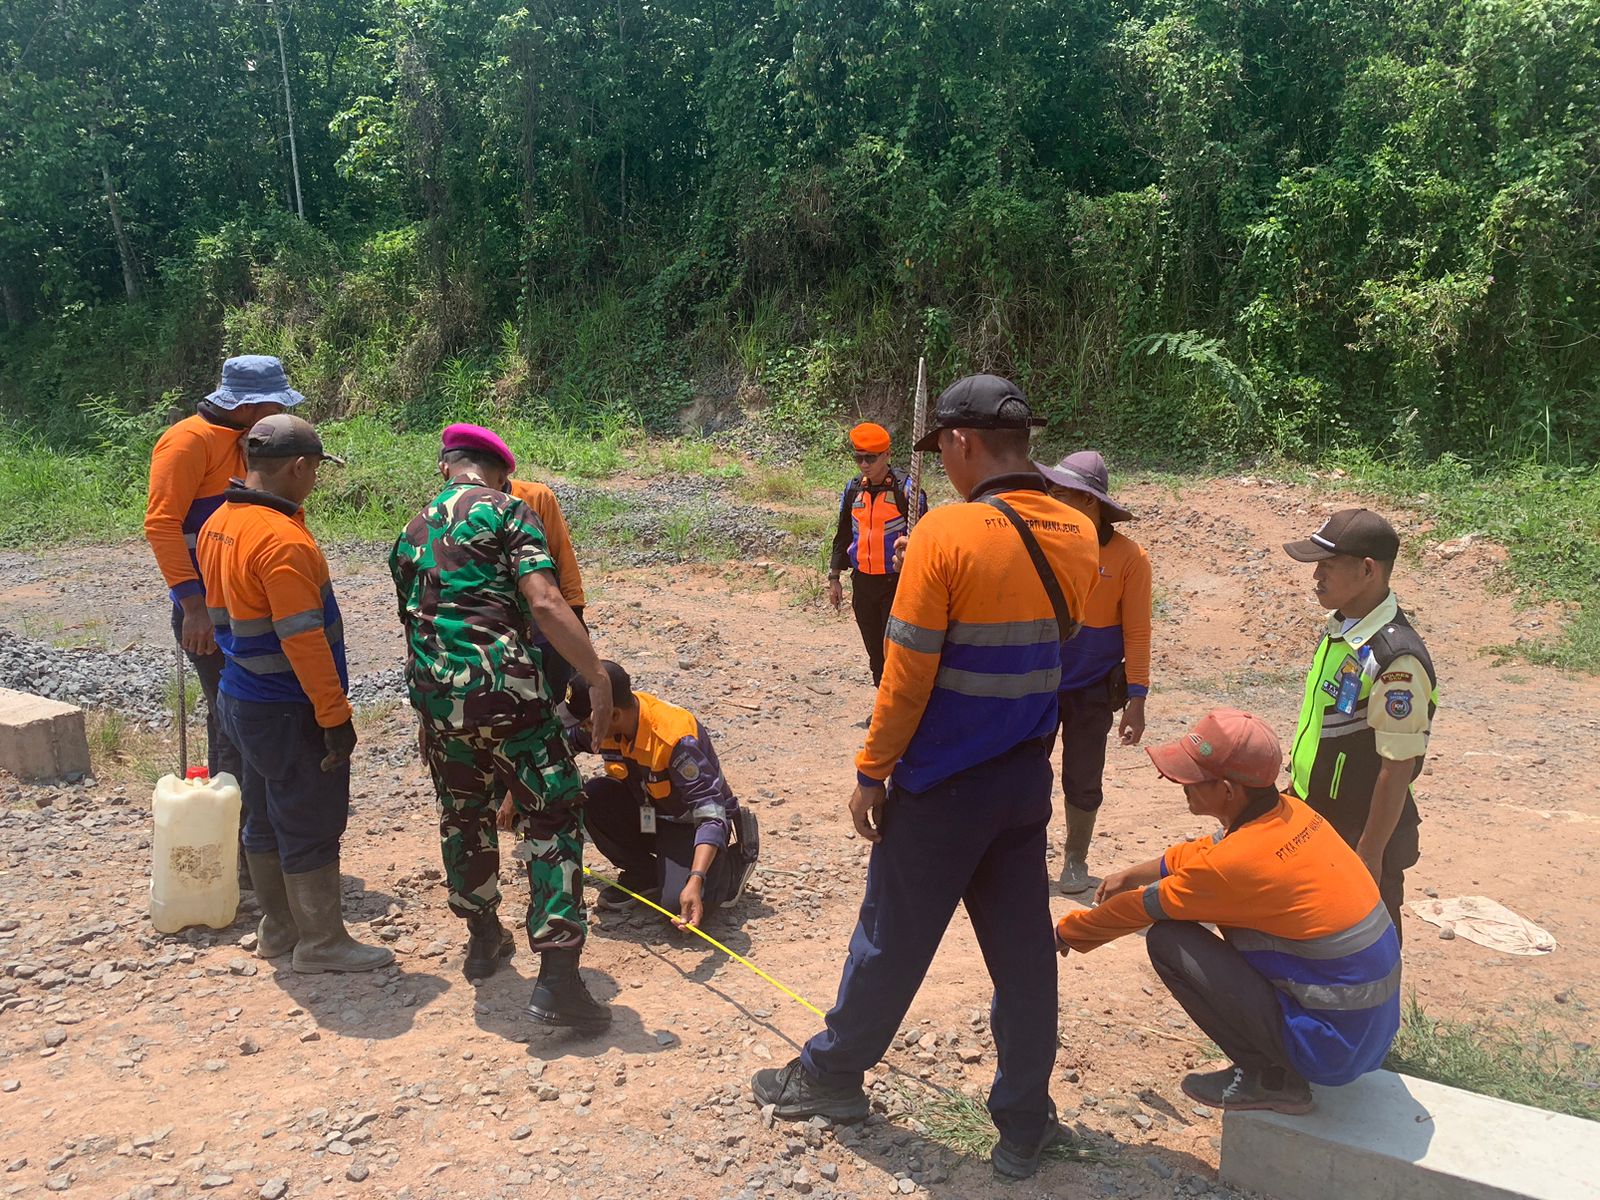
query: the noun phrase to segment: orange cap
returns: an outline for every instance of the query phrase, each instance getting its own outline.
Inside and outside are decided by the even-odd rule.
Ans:
[[[854,449],[863,453],[880,454],[890,450],[890,435],[887,429],[877,423],[865,422],[853,427],[850,432],[850,440]]]
[[[1189,785],[1216,780],[1225,780],[1251,787],[1275,787],[1282,760],[1282,749],[1277,737],[1269,725],[1258,717],[1237,709],[1223,708],[1214,710],[1196,724],[1190,732],[1175,741],[1146,749],[1150,759],[1164,777],[1177,783]]]

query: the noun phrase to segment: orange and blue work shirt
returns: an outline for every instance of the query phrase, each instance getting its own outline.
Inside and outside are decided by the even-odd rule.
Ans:
[[[695,844],[710,844],[725,850],[738,803],[724,775],[708,733],[689,711],[640,691],[633,692],[639,707],[638,727],[631,740],[612,735],[598,748],[608,777],[629,784],[640,804],[652,807],[663,820],[696,826]],[[578,749],[594,752],[586,730],[571,725],[568,732]]]
[[[203,410],[178,422],[163,432],[152,452],[144,531],[174,602],[205,592],[195,551],[201,526],[223,503],[223,495],[234,478],[244,476],[246,466],[242,440],[245,432],[210,418]]]
[[[878,575],[893,574],[893,553],[895,541],[905,535],[909,502],[908,483],[891,469],[882,484],[870,484],[857,475],[842,492],[837,526],[830,553],[830,571],[839,572],[848,567],[863,574]],[[927,497],[925,491],[919,495],[919,518],[928,511]]]
[[[510,494],[526,503],[539,519],[544,530],[548,552],[554,564],[558,585],[564,599],[573,610],[581,612],[585,605],[585,597],[580,570],[567,523],[557,498],[551,488],[540,482],[513,478],[510,484]]]
[[[1339,1086],[1381,1066],[1398,1029],[1401,964],[1397,935],[1370,873],[1325,817],[1288,793],[1245,814],[1232,829],[1173,847],[1162,856],[1158,881],[1062,917],[1056,926],[1059,941],[1082,953],[1163,919],[1212,923],[1253,969],[1274,985],[1283,1019],[1285,1048],[1295,1069],[1311,1082]]]
[[[1030,739],[1052,736],[1057,723],[1062,654],[1061,634],[1049,596],[1018,533],[998,509],[972,501],[935,508],[919,520],[910,538],[886,636],[885,667],[865,745],[857,758],[858,780],[869,787],[892,777],[896,788],[919,793],[966,769],[981,764]],[[1039,475],[1018,473],[989,479],[973,496],[995,495],[1009,503],[1029,525],[1051,565],[1073,618],[1078,620],[1095,579],[1099,549],[1093,526],[1077,511],[1047,495]]]
[[[351,719],[342,621],[325,558],[305,524],[299,507],[268,493],[237,486],[224,493],[225,503],[200,529],[198,557],[217,643],[225,658],[219,688],[237,700],[261,703],[299,702],[312,704],[319,725],[329,729]]]
[[[1126,662],[1129,697],[1147,696],[1149,690],[1152,616],[1152,572],[1147,554],[1136,542],[1118,531],[1101,546],[1098,579],[1088,598],[1080,633],[1064,646],[1061,691],[1071,691],[1101,683],[1119,663]]]

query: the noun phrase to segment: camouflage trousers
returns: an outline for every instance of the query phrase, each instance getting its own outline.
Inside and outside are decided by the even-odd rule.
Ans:
[[[500,902],[498,808],[508,793],[513,800],[516,829],[526,854],[531,897],[525,925],[534,951],[582,946],[587,928],[582,875],[583,825],[581,779],[561,736],[559,723],[551,714],[546,721],[530,725],[454,730],[423,723],[422,746],[438,796],[442,858],[451,909],[462,918],[496,911]]]

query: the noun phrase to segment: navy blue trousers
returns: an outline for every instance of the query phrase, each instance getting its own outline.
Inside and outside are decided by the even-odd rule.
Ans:
[[[1005,1140],[1030,1147],[1043,1135],[1051,1109],[1048,1089],[1057,1051],[1057,963],[1049,910],[1045,853],[1051,809],[1052,777],[1048,745],[1031,741],[919,794],[891,788],[884,812],[883,838],[871,852],[865,894],[834,1007],[827,1015],[826,1028],[807,1043],[801,1055],[805,1070],[843,1085],[860,1084],[864,1072],[881,1060],[907,1013],[959,902],[965,904],[994,987],[990,1018],[999,1063],[987,1107]]]
[[[244,813],[241,839],[246,852],[256,854],[278,853],[286,875],[314,871],[338,859],[340,842],[349,818],[350,768],[348,761],[329,773],[319,767],[326,749],[310,703],[255,703],[218,693],[218,712],[224,729],[244,760],[240,780]]]

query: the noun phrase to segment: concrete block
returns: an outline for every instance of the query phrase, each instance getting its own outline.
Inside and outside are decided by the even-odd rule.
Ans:
[[[1318,1107],[1299,1117],[1260,1112],[1225,1112],[1220,1175],[1226,1184],[1283,1200],[1592,1200],[1600,1194],[1600,1123],[1515,1104],[1380,1070],[1342,1088],[1314,1088]]]
[[[20,779],[37,780],[83,776],[91,771],[83,711],[72,705],[22,692],[0,688],[0,767]]]

